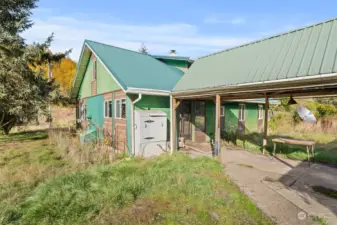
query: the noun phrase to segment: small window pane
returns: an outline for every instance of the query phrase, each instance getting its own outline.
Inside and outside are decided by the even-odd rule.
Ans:
[[[225,107],[223,106],[221,106],[220,115],[221,116],[223,117],[225,113]]]
[[[125,99],[122,100],[121,109],[121,118],[126,118],[126,103]]]
[[[117,100],[116,103],[116,118],[120,118],[120,100]]]
[[[109,101],[108,104],[109,113],[108,115],[111,119],[112,117],[112,101]]]

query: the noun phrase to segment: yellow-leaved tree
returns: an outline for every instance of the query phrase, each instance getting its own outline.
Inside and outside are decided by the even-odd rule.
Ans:
[[[63,58],[60,63],[53,65],[52,70],[52,77],[55,79],[56,83],[60,85],[60,92],[65,96],[69,96],[73,79],[75,75],[76,69],[76,62],[75,62],[69,58]]]

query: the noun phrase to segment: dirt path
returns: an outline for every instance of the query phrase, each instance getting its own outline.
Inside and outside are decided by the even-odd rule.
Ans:
[[[337,169],[330,169],[332,172],[319,166],[321,176],[315,180],[311,177],[317,173],[317,165],[312,165],[309,170],[308,164],[290,160],[277,159],[256,154],[245,151],[233,150],[227,150],[223,152],[221,159],[224,164],[227,173],[237,184],[242,190],[246,194],[256,203],[258,207],[262,210],[277,224],[287,225],[298,224],[317,224],[313,219],[312,215],[322,217],[330,224],[335,224],[336,218],[333,207],[337,201],[333,199],[326,199],[326,197],[316,193],[310,192],[309,184],[318,182],[329,185],[333,185],[329,179],[335,175],[330,173],[337,173]]]

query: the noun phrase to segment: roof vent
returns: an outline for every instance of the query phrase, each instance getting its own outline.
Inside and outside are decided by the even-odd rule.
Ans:
[[[170,50],[169,56],[176,56],[176,50]]]

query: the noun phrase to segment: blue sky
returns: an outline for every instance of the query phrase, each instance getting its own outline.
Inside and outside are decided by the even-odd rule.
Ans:
[[[168,54],[170,49],[176,49],[179,56],[190,56],[196,58],[210,53],[242,44],[314,23],[337,17],[337,1],[311,0],[255,1],[241,1],[211,0],[207,1],[177,0],[162,1],[157,0],[79,0],[40,0],[32,18],[34,26],[23,34],[28,42],[42,42],[50,33],[55,32],[55,40],[52,46],[52,51],[63,51],[72,48],[71,58],[77,61],[79,56],[84,39],[90,39],[137,51],[143,41],[151,54]]]

